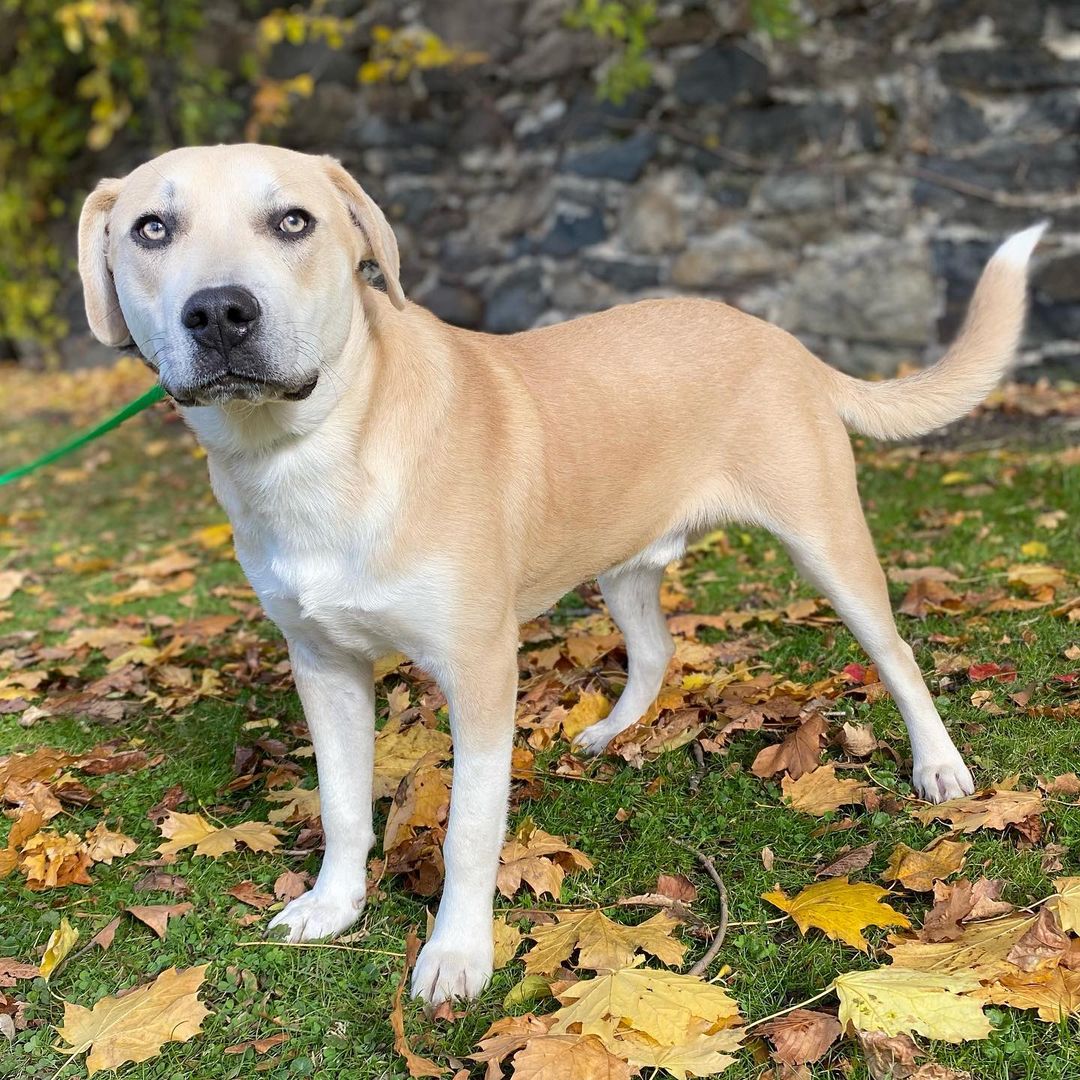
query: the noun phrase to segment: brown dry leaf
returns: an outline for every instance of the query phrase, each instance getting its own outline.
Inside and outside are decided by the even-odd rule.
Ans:
[[[546,893],[557,899],[566,873],[581,869],[591,869],[593,865],[590,859],[583,853],[567,845],[564,838],[551,835],[537,828],[531,820],[527,818],[503,846],[497,878],[497,888],[504,897],[511,897],[526,883],[538,898]]]
[[[845,722],[842,726],[839,738],[840,746],[849,757],[862,758],[869,758],[875,750],[888,746],[877,738],[871,724],[861,725]]]
[[[532,1038],[514,1057],[513,1080],[630,1080],[636,1071],[625,1061],[611,1054],[600,1039],[593,1035],[559,1034],[544,1034]]]
[[[121,916],[117,916],[90,939],[88,945],[95,945],[106,951],[111,947],[121,920]]]
[[[99,822],[86,836],[85,841],[87,852],[92,862],[103,862],[110,866],[113,858],[122,857],[132,853],[138,848],[138,842],[122,833],[110,831],[104,822]]]
[[[452,771],[438,764],[442,759],[438,752],[425,754],[400,782],[388,813],[383,842],[383,850],[388,853],[412,838],[416,829],[431,829],[441,826],[446,820],[449,808]]]
[[[934,612],[954,613],[964,609],[964,600],[942,581],[923,576],[913,581],[897,610],[901,613],[921,619]]]
[[[21,587],[27,576],[27,572],[9,569],[0,571],[0,602],[6,601]]]
[[[989,1002],[1021,1009],[1037,1009],[1039,1018],[1048,1023],[1058,1023],[1063,1017],[1080,1015],[1080,971],[1058,967],[1026,973],[1013,972],[1005,974],[988,989]]]
[[[999,900],[1004,881],[983,878],[974,883],[963,879],[951,886],[940,882],[934,884],[935,905],[926,915],[919,936],[921,940],[932,942],[957,940],[963,933],[961,923],[993,918],[1011,913],[1014,905]]]
[[[790,734],[779,744],[767,747],[759,752],[752,765],[752,773],[761,778],[768,778],[784,770],[794,780],[816,769],[826,740],[827,720],[821,713],[812,713]]]
[[[41,975],[38,965],[22,962],[13,957],[2,957],[0,961],[0,986],[7,987],[14,986],[18,980],[35,978]]]
[[[169,905],[137,905],[126,907],[126,911],[152,929],[159,939],[165,940],[169,918],[181,916],[193,910],[193,906],[189,901],[177,904]]]
[[[273,887],[274,897],[280,901],[288,902],[303,894],[307,889],[308,875],[288,870],[278,876]]]
[[[498,1067],[503,1060],[527,1044],[531,1038],[545,1035],[550,1025],[550,1017],[538,1017],[531,1013],[520,1016],[506,1016],[494,1021],[478,1043],[479,1050],[469,1056],[471,1060],[488,1064],[487,1075],[503,1077]]]
[[[1080,794],[1080,777],[1074,772],[1068,772],[1049,779],[1040,779],[1039,786],[1047,794],[1071,796]],[[1080,646],[1076,646],[1079,651]]]
[[[64,767],[72,763],[76,759],[63,751],[48,747],[40,747],[29,755],[12,754],[0,760],[0,790],[4,789],[12,780],[33,781],[44,781],[53,777]]]
[[[169,811],[159,826],[162,835],[168,840],[158,846],[156,850],[162,854],[174,854],[189,847],[195,846],[194,855],[204,855],[214,858],[235,850],[238,842],[257,852],[272,851],[279,847],[282,830],[265,823],[251,821],[228,827],[215,827],[199,814],[187,814]]]
[[[841,1034],[842,1029],[835,1017],[826,1013],[800,1008],[760,1026],[758,1031],[773,1042],[773,1059],[788,1065],[813,1063],[820,1060]]]
[[[1035,916],[1009,916],[1004,918],[966,924],[960,937],[953,941],[934,943],[911,938],[899,941],[888,950],[894,967],[940,974],[956,974],[971,975],[984,982],[1016,969],[1005,959],[1013,946],[1035,922]]]
[[[816,879],[848,876],[865,868],[872,859],[876,848],[876,842],[855,848],[843,854],[815,874]]]
[[[642,923],[629,926],[612,921],[600,910],[582,912],[559,912],[555,924],[535,927],[530,934],[536,944],[524,956],[526,974],[552,974],[578,950],[578,967],[598,971],[612,971],[631,965],[639,950],[651,954],[665,964],[678,966],[683,960],[686,946],[671,936],[680,923],[664,910]]]
[[[425,755],[436,754],[440,762],[449,760],[451,749],[451,740],[449,735],[420,723],[415,723],[403,728],[400,718],[391,719],[376,735],[375,749],[373,797],[377,799],[394,795],[401,781]]]
[[[166,1042],[185,1042],[199,1033],[208,1009],[197,998],[208,964],[181,970],[170,968],[160,974],[154,981],[121,996],[101,998],[91,1010],[65,1001],[64,1024],[57,1029],[58,1033],[70,1046],[59,1051],[73,1056],[91,1050],[85,1062],[89,1077],[100,1070],[113,1069],[127,1062],[141,1062],[157,1056]]]
[[[685,875],[679,874],[674,875],[660,874],[658,877],[655,892],[660,895],[687,905],[697,899],[698,893],[697,889],[694,885]]]
[[[230,888],[227,893],[244,904],[261,911],[272,905],[275,901],[274,897],[258,889],[254,882],[248,880]]]
[[[222,1052],[226,1054],[240,1054],[249,1049],[254,1049],[256,1054],[263,1054],[289,1040],[288,1032],[279,1032],[265,1038],[246,1041],[226,1047]]]
[[[852,1024],[856,1030],[881,1032],[890,1036],[919,1033],[926,1037],[955,1043],[986,1038],[991,1030],[990,1022],[981,1009],[983,1004],[977,997],[967,996],[980,988],[978,979],[969,975],[936,973],[900,969],[890,966],[868,971],[850,972],[837,977],[833,985],[840,1003],[838,1019],[842,1025]]]
[[[840,940],[864,952],[869,952],[869,944],[861,932],[867,926],[890,927],[911,927],[908,918],[880,901],[889,892],[880,887],[864,883],[850,883],[842,877],[816,883],[807,887],[795,896],[790,898],[778,889],[763,895],[763,899],[791,915],[804,936],[809,928],[820,928],[831,940]]]
[[[1070,940],[1061,930],[1054,911],[1045,904],[1040,910],[1035,921],[1011,948],[1006,957],[1007,961],[1026,973],[1042,968],[1056,966],[1070,948]]]
[[[409,1046],[404,1030],[404,1015],[402,1001],[409,974],[416,961],[420,946],[419,940],[414,932],[410,930],[406,939],[406,959],[403,971],[395,993],[390,1018],[394,1036],[394,1049],[405,1061],[410,1077],[417,1078],[442,1076],[447,1070],[430,1059],[414,1053]]]
[[[929,1062],[919,1067],[911,1076],[910,1080],[974,1080],[971,1073],[961,1070],[957,1070],[939,1063]]]
[[[821,816],[844,805],[861,803],[870,789],[866,784],[853,779],[837,780],[835,766],[829,764],[819,767],[795,780],[784,777],[781,782],[783,795],[790,800],[792,808],[815,816]]]
[[[185,879],[179,875],[153,870],[146,873],[133,887],[135,892],[167,892],[177,896],[185,896],[191,894],[191,887]]]
[[[982,828],[1002,831],[1011,825],[1016,825],[1040,814],[1043,808],[1043,797],[1040,791],[1017,791],[995,788],[935,805],[916,808],[911,812],[925,825],[937,819],[950,823],[954,832],[970,833]]]
[[[909,1035],[901,1034],[890,1036],[880,1032],[868,1032],[858,1031],[857,1035],[865,1058],[868,1071],[873,1080],[904,1080],[915,1072],[919,1058],[926,1055]]]
[[[576,703],[562,719],[562,730],[564,738],[571,742],[580,733],[611,714],[612,704],[601,692],[583,692]]]
[[[941,838],[932,842],[927,848],[921,851],[914,850],[901,842],[891,853],[888,866],[881,876],[882,880],[899,882],[904,888],[918,892],[931,891],[936,881],[945,879],[963,868],[968,850],[972,847],[970,843]]]

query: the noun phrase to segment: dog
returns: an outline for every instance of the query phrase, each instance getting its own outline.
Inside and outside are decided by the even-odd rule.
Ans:
[[[984,399],[1013,362],[1025,319],[1027,265],[1045,225],[1015,234],[997,250],[981,275],[959,338],[936,365],[903,379],[866,383],[829,368],[784,330],[716,301],[692,298],[646,300],[517,335],[495,336],[453,328],[404,298],[395,236],[380,209],[338,161],[263,145],[225,145],[174,150],[98,187],[87,197],[79,222],[79,262],[90,328],[108,346],[136,345],[206,451],[213,490],[233,525],[237,556],[265,610],[286,637],[296,685],[315,747],[326,849],[317,883],[273,919],[293,942],[337,935],[355,921],[365,901],[365,863],[372,844],[373,660],[399,650],[433,675],[448,699],[455,756],[452,802],[444,851],[446,880],[434,928],[415,965],[411,990],[428,1004],[478,995],[492,972],[492,899],[506,819],[517,683],[518,627],[586,579],[596,577],[628,653],[628,683],[610,715],[581,734],[577,744],[593,755],[642,716],[659,693],[673,646],[657,596],[663,573],[693,540],[726,521],[765,526],[783,542],[799,570],[823,593],[871,658],[907,724],[918,794],[934,802],[973,792],[973,780],[937,712],[909,646],[897,635],[886,584],[859,502],[849,430],[882,440],[919,436],[959,418]],[[382,271],[385,292],[369,284],[358,268],[373,260]]]

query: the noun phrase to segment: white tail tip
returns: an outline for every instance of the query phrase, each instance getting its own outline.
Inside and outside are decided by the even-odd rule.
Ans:
[[[1002,260],[1020,268],[1026,267],[1035,248],[1050,223],[1043,221],[1008,238],[997,250],[993,256],[994,260]]]

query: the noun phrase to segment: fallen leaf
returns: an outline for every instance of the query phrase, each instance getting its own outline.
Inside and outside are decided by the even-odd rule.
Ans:
[[[865,1057],[868,1071],[873,1080],[904,1080],[909,1077],[916,1071],[918,1059],[926,1056],[909,1034],[902,1034],[890,1036],[882,1032],[868,1032],[858,1031],[857,1036]]]
[[[117,916],[90,939],[89,945],[95,945],[99,947],[104,951],[108,950],[111,946],[122,917]]]
[[[772,1056],[776,1060],[789,1065],[813,1063],[819,1060],[839,1037],[843,1029],[834,1016],[824,1013],[800,1008],[759,1026],[759,1033],[770,1039],[773,1044]]]
[[[1055,896],[1050,899],[1046,906],[1055,912],[1061,927],[1065,931],[1080,935],[1080,877],[1062,877],[1054,880]]]
[[[869,944],[861,931],[868,926],[888,927],[892,926],[911,927],[908,918],[880,901],[889,892],[880,887],[864,883],[849,883],[846,878],[841,877],[809,885],[795,896],[790,898],[778,889],[763,895],[763,899],[791,915],[804,936],[809,928],[821,929],[831,940],[840,940],[864,952],[869,951]]]
[[[552,974],[577,950],[579,967],[597,971],[613,971],[631,965],[639,950],[650,954],[669,966],[682,964],[686,946],[671,936],[680,923],[664,910],[642,923],[629,926],[612,921],[600,909],[583,912],[559,912],[555,924],[535,927],[530,935],[536,943],[524,957],[526,974]]]
[[[409,1046],[404,1029],[404,1015],[402,1001],[410,970],[414,967],[421,943],[413,931],[409,931],[406,940],[406,961],[394,997],[390,1018],[394,1036],[394,1049],[405,1061],[410,1077],[417,1078],[442,1076],[447,1070],[430,1059],[414,1053]]]
[[[401,781],[421,759],[430,754],[436,754],[439,761],[449,760],[451,749],[451,740],[449,735],[420,723],[416,723],[403,727],[400,720],[390,720],[377,734],[375,742],[374,779],[373,797],[377,799],[394,795]]]
[[[792,808],[815,816],[821,816],[844,805],[861,803],[869,788],[861,782],[853,779],[838,780],[834,765],[828,764],[815,769],[794,780],[784,777],[781,782],[782,793],[790,801]]]
[[[26,840],[20,856],[19,867],[27,876],[27,888],[34,891],[74,884],[89,885],[93,882],[86,872],[91,861],[82,838],[71,832],[63,835],[49,830],[43,830]]]
[[[87,852],[92,862],[103,862],[110,866],[113,858],[122,857],[134,852],[138,846],[137,841],[120,833],[109,830],[103,821],[86,835],[85,841]]]
[[[897,609],[900,613],[916,618],[922,619],[935,612],[957,612],[964,608],[964,600],[942,581],[927,577],[921,577],[912,582],[906,594]]]
[[[37,965],[23,962],[11,957],[1,957],[0,962],[0,986],[9,987],[15,985],[18,980],[35,978],[43,974]]]
[[[970,796],[962,797],[934,805],[916,808],[911,812],[925,825],[937,819],[951,823],[954,832],[970,833],[982,828],[1003,830],[1041,813],[1043,806],[1043,797],[1040,791],[1019,791],[991,789]]]
[[[921,851],[914,850],[901,842],[891,853],[888,866],[882,875],[882,881],[898,881],[904,888],[918,892],[931,891],[936,881],[942,880],[957,872],[963,867],[970,843],[940,838]]]
[[[693,884],[685,875],[679,874],[675,875],[661,874],[658,877],[655,892],[661,895],[684,904],[692,903],[698,896],[697,888]]]
[[[280,874],[274,883],[273,890],[275,898],[281,901],[288,902],[303,894],[307,889],[308,875],[288,870]]]
[[[600,1039],[592,1035],[585,1036],[574,1034],[545,1034],[533,1037],[514,1057],[513,1080],[630,1080],[635,1071],[627,1062],[609,1053]]]
[[[590,859],[583,853],[567,845],[565,839],[547,833],[537,828],[531,820],[526,820],[503,846],[497,878],[497,888],[504,897],[511,897],[526,883],[538,898],[546,893],[557,899],[566,873],[581,869],[591,869],[593,865]]]
[[[271,1036],[261,1039],[250,1040],[226,1047],[222,1052],[226,1054],[239,1054],[253,1048],[256,1054],[264,1054],[274,1047],[288,1041],[289,1036],[287,1032],[279,1032]]]
[[[995,983],[989,987],[988,998],[990,1002],[1020,1009],[1036,1009],[1040,1019],[1048,1023],[1059,1023],[1064,1017],[1080,1015],[1080,971],[1056,967],[1025,973],[1017,972],[1005,974]]]
[[[91,1050],[85,1062],[89,1077],[99,1070],[112,1069],[127,1062],[142,1062],[158,1055],[166,1042],[186,1042],[200,1032],[202,1023],[209,1011],[197,996],[208,965],[179,970],[174,967],[163,971],[153,982],[137,988],[122,996],[101,998],[91,1010],[65,1001],[64,1024],[56,1029],[70,1047],[60,1047],[60,1052],[73,1056]]]
[[[845,722],[842,726],[839,738],[840,746],[849,757],[860,758],[869,758],[874,751],[887,745],[876,737],[872,724],[861,725]]]
[[[165,940],[168,923],[171,917],[181,916],[193,910],[193,906],[189,901],[177,904],[169,905],[138,905],[126,907],[126,911],[152,929],[159,939]]]
[[[47,982],[52,974],[70,953],[80,935],[79,930],[71,925],[65,916],[57,928],[51,934],[46,944],[42,961],[40,965],[40,973]]]
[[[523,936],[519,928],[502,918],[495,918],[493,922],[493,940],[494,946],[493,969],[500,970],[512,961],[518,952]]]
[[[851,972],[838,976],[833,984],[840,1003],[838,1019],[842,1025],[850,1023],[860,1031],[878,1031],[890,1036],[918,1033],[930,1038],[954,1043],[986,1038],[992,1028],[982,1009],[982,1001],[965,995],[979,988],[979,980],[970,975],[934,973],[899,969],[893,965],[869,971]]]
[[[974,883],[963,879],[951,886],[937,881],[934,886],[935,904],[925,917],[919,936],[924,941],[935,942],[956,940],[963,934],[962,923],[983,919],[993,918],[1013,912],[1013,905],[999,900],[1004,882],[984,878]]]
[[[318,818],[320,813],[319,789],[294,788],[267,791],[264,796],[267,801],[281,804],[277,809],[270,811],[266,816],[271,823],[297,822]]]
[[[562,729],[564,737],[570,741],[583,731],[608,716],[613,704],[600,692],[583,692],[576,703],[562,719]]]
[[[27,576],[26,572],[14,570],[4,570],[0,572],[0,602],[7,601],[21,587]]]
[[[1040,909],[1036,920],[1016,942],[1006,956],[1007,961],[1026,973],[1044,967],[1056,965],[1070,947],[1069,937],[1063,934],[1053,910],[1045,904]]]
[[[995,978],[1004,972],[1016,969],[1005,959],[1012,947],[1035,922],[1035,916],[1010,916],[1004,918],[966,924],[960,937],[953,941],[939,942],[928,942],[916,939],[904,939],[893,944],[888,951],[895,968],[903,968],[937,974],[960,974],[973,976],[983,981]]]
[[[876,843],[872,843],[851,850],[841,855],[831,863],[817,872],[815,878],[830,878],[842,876],[846,877],[865,868],[872,859],[876,848]]]
[[[195,846],[194,855],[204,855],[214,858],[235,850],[238,843],[242,843],[251,850],[258,852],[275,850],[280,844],[279,838],[283,831],[266,823],[250,821],[229,827],[215,827],[199,814],[187,814],[170,811],[158,827],[167,841],[159,845],[156,850],[162,854],[174,854],[189,847]]]
[[[767,778],[784,770],[794,780],[816,769],[826,740],[827,720],[821,713],[812,713],[790,734],[780,744],[766,747],[757,754],[752,766],[752,773],[761,778]]]

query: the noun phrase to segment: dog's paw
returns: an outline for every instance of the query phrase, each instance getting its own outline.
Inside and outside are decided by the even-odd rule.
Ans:
[[[482,992],[492,974],[493,964],[493,946],[491,936],[486,934],[486,940],[470,940],[467,936],[451,941],[441,941],[435,936],[421,950],[413,973],[411,990],[413,998],[420,998],[429,1009],[449,1000],[471,1000]]]
[[[585,729],[576,736],[572,744],[574,748],[589,756],[597,756],[603,753],[613,738],[623,729],[619,726],[614,726],[604,720],[596,723]]]
[[[280,927],[286,928],[282,939],[291,943],[316,940],[336,936],[348,928],[358,917],[364,906],[364,892],[357,895],[335,893],[328,890],[320,892],[317,885],[314,889],[292,900],[269,924],[268,933]]]
[[[950,747],[949,751],[916,761],[913,772],[913,784],[919,796],[931,803],[939,803],[972,794],[976,788],[972,774],[957,751]]]

